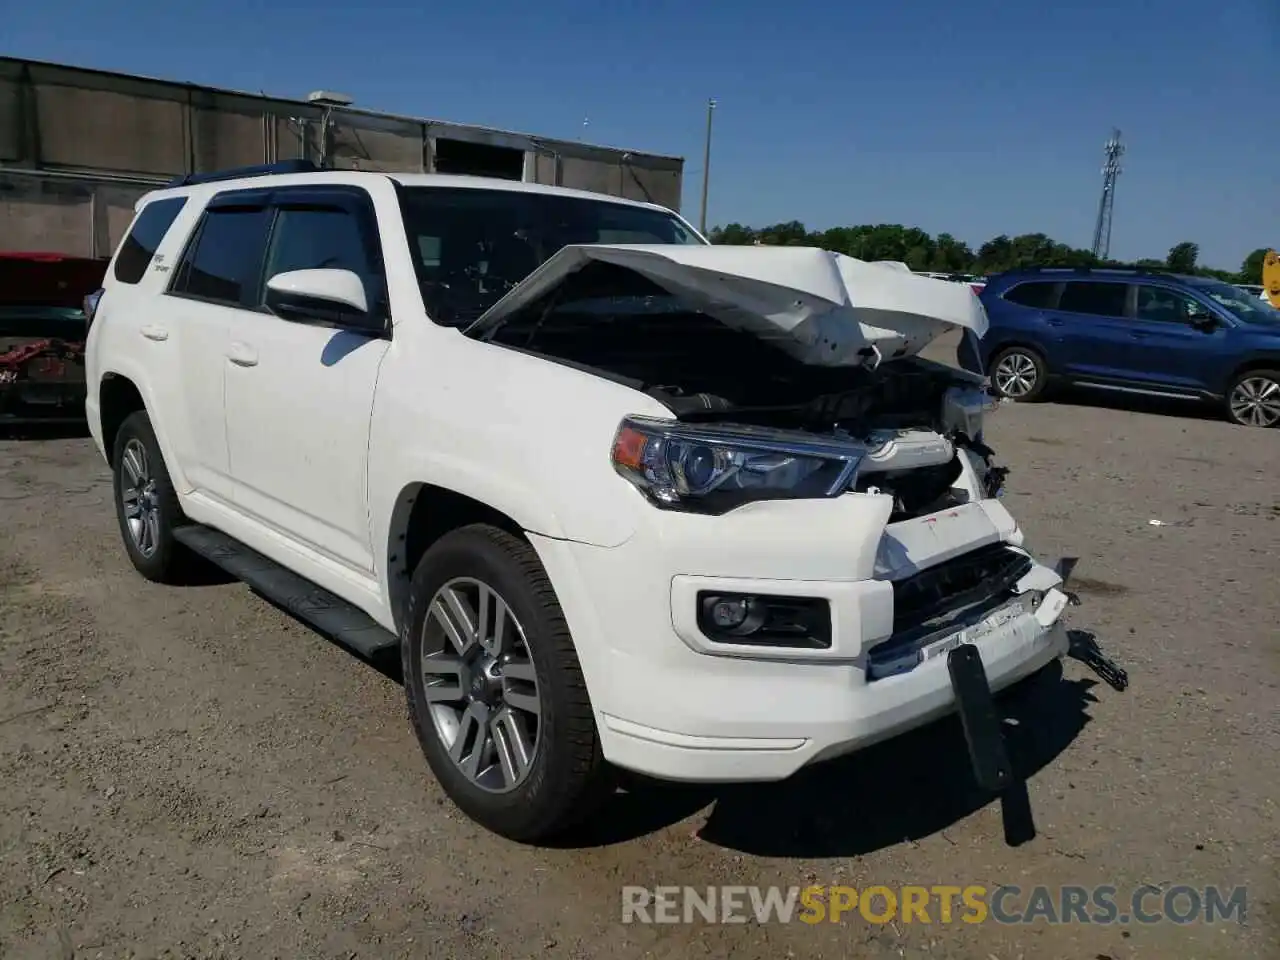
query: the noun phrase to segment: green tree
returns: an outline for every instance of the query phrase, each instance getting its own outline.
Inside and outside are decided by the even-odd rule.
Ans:
[[[947,232],[937,235],[934,247],[934,254],[928,269],[939,272],[966,272],[973,266],[974,256],[968,245],[958,240]]]
[[[797,220],[764,227],[758,231],[757,238],[767,245],[787,245],[802,246],[810,244],[810,236],[804,225]]]
[[[1243,283],[1260,285],[1262,281],[1263,264],[1268,248],[1260,248],[1251,252],[1244,260],[1238,277],[1239,282]]]
[[[884,260],[903,262],[916,271],[990,274],[1021,267],[1038,266],[1066,268],[1095,266],[1168,268],[1176,271],[1238,282],[1260,283],[1262,261],[1266,251],[1261,249],[1248,255],[1239,274],[1198,265],[1199,245],[1187,241],[1173,246],[1165,259],[1144,258],[1130,263],[1096,258],[1091,251],[1061,243],[1040,232],[1011,237],[1003,234],[986,241],[976,252],[947,232],[933,237],[923,230],[899,224],[865,224],[833,227],[822,231],[810,231],[800,221],[789,221],[758,228],[732,223],[709,231],[711,243],[731,245],[760,244],[816,247],[868,261]]]
[[[754,243],[755,237],[755,232],[749,228],[733,222],[723,227],[716,227],[711,230],[708,238],[713,244],[734,245],[750,245]]]
[[[1169,269],[1178,273],[1190,274],[1196,272],[1199,249],[1197,244],[1190,242],[1182,242],[1171,248],[1166,259],[1166,264]]]

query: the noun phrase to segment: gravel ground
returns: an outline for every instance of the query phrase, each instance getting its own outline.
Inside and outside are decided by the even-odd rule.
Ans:
[[[431,778],[410,731],[393,665],[380,670],[331,645],[236,583],[162,589],[135,575],[118,543],[107,471],[85,438],[3,440],[0,452],[0,957],[362,958],[367,957],[790,957],[1161,958],[1277,956],[1280,604],[1273,571],[1280,552],[1280,433],[1256,433],[1205,418],[1085,405],[1080,401],[1000,408],[988,436],[1012,468],[1008,503],[1042,556],[1079,556],[1072,626],[1091,632],[1130,673],[1131,687],[1117,693],[1074,659],[1007,701],[1015,760],[1026,776],[1035,835],[1027,840],[1027,816],[972,789],[957,724],[950,720],[777,786],[704,791],[651,785],[622,794],[591,829],[561,849],[521,848],[484,833],[454,811]],[[840,923],[622,925],[622,885],[805,884],[1116,885],[1121,904],[1138,884],[1248,886],[1247,922],[1134,925],[871,924],[857,916]]]

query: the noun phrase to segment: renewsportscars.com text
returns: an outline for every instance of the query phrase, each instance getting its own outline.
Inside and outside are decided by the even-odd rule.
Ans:
[[[690,887],[686,886],[622,887],[622,923],[789,923],[796,920],[811,924],[859,921],[875,924],[899,923],[936,924],[996,922],[1002,924],[1125,924],[1246,922],[1247,892],[1245,887],[1194,886],[1182,884],[1162,887],[1147,885],[1123,892],[1115,885],[1047,887],[947,885],[889,887],[878,885],[860,889],[850,886],[765,887],[751,886]]]

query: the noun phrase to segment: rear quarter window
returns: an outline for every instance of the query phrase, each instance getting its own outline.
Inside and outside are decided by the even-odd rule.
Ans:
[[[145,206],[136,218],[118,251],[113,269],[113,277],[121,283],[136,284],[142,279],[156,251],[176,218],[187,202],[186,197],[172,197],[153,201]]]
[[[1033,308],[1046,308],[1051,305],[1056,286],[1054,282],[1035,281],[1016,284],[1003,295],[1003,299],[1012,303]]]

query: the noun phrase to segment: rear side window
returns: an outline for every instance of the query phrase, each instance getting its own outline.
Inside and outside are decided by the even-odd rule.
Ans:
[[[136,284],[141,280],[163,238],[186,203],[186,197],[173,197],[153,201],[145,206],[139,214],[121,245],[115,261],[113,273],[116,280],[123,283]]]
[[[1080,281],[1067,281],[1061,295],[1059,310],[1109,317],[1122,318],[1126,313],[1126,300],[1128,285],[1114,282]]]
[[[231,306],[252,306],[257,297],[271,216],[270,209],[217,208],[207,210],[193,242],[189,245],[172,284],[171,292]]]
[[[1056,283],[1052,282],[1029,282],[1018,284],[1004,294],[1003,299],[1012,303],[1029,307],[1042,309],[1049,307],[1052,301]]]

